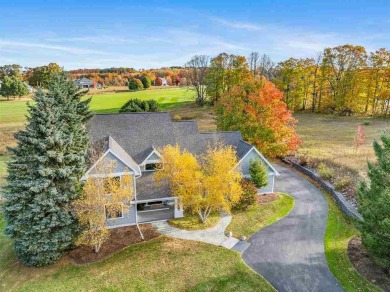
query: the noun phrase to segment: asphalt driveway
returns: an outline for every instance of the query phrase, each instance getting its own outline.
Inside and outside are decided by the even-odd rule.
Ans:
[[[343,291],[341,286],[328,268],[324,251],[324,245],[323,240],[327,222],[328,206],[323,194],[319,189],[299,174],[281,164],[275,166],[281,175],[275,181],[275,191],[288,193],[295,198],[295,206],[288,216],[254,234],[248,241],[252,244],[243,254],[244,261],[256,271],[264,277],[279,291]]]

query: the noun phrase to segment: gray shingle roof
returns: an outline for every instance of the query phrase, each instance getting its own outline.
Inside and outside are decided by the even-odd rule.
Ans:
[[[136,179],[137,196],[137,200],[145,200],[163,198],[171,197],[172,195],[167,182],[163,181],[156,183],[153,172],[144,172],[141,177],[137,178]]]
[[[110,114],[98,114],[94,116],[89,124],[89,130],[92,142],[98,141],[110,136],[139,164],[150,154],[152,147],[158,148],[169,144],[173,145],[178,144],[192,153],[198,155],[204,152],[208,145],[212,146],[217,143],[221,143],[235,147],[240,151],[240,155],[246,148],[240,144],[242,137],[239,131],[200,133],[199,134],[196,121],[188,121],[174,122],[168,113],[132,113]]]
[[[107,147],[122,149],[117,151],[122,154],[123,151],[127,152],[131,157],[138,164],[142,163],[153,150],[153,147],[158,148],[169,144],[174,145],[178,144],[183,148],[196,155],[204,153],[208,146],[212,146],[218,143],[226,145],[230,145],[236,148],[238,161],[254,147],[243,141],[239,131],[214,132],[203,133],[199,133],[196,121],[186,121],[174,122],[168,113],[161,112],[159,113],[131,113],[109,114],[98,114],[94,116],[88,125],[91,141],[93,143],[101,143],[105,141],[111,142]],[[167,184],[163,184],[156,185],[154,181],[153,172],[144,172],[141,177],[137,178],[137,200],[143,200],[170,197],[171,193]]]

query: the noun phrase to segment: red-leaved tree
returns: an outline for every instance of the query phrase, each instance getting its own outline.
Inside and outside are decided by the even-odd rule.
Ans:
[[[295,131],[295,126],[297,122],[292,116],[292,112],[288,110],[283,98],[283,93],[276,88],[274,84],[267,80],[263,80],[261,85],[257,84],[241,85],[236,86],[229,92],[223,95],[217,106],[217,124],[219,129],[224,130],[240,130],[245,140],[255,145],[264,154],[271,157],[282,156],[296,151],[301,142]]]

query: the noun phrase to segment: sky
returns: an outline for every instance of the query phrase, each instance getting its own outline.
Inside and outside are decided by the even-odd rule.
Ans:
[[[54,61],[67,70],[81,68],[106,68],[113,67],[154,68],[184,65],[193,55],[205,55],[214,56],[223,52],[247,56],[253,51],[270,55],[271,59],[277,62],[293,57],[298,58],[315,57],[323,48],[346,44],[363,45],[368,52],[384,47],[390,50],[390,0],[355,1],[347,0],[332,1],[227,1],[198,0],[188,1],[182,0],[158,1],[78,0],[49,1],[35,0],[24,1],[12,0],[0,0],[0,65],[16,63],[28,67],[42,66]]]

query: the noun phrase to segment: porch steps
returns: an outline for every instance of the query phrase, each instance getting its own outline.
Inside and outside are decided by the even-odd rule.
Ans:
[[[221,242],[220,246],[222,246],[228,249],[230,249],[238,243],[240,241],[236,238],[232,237],[228,237],[228,238]]]

